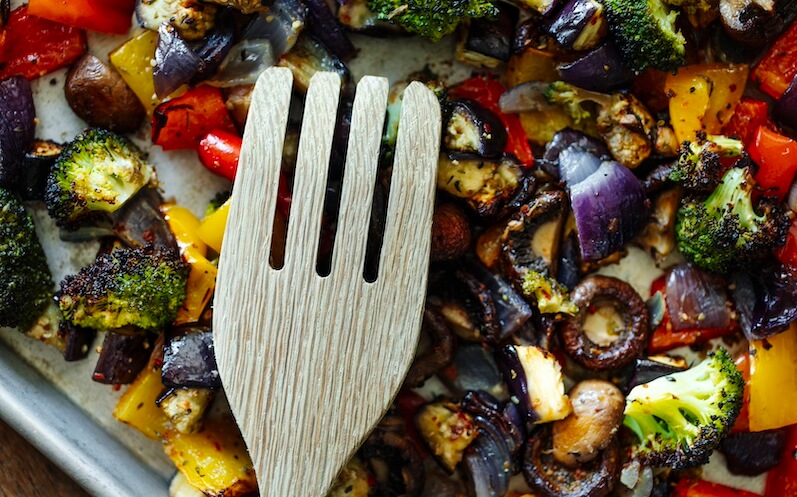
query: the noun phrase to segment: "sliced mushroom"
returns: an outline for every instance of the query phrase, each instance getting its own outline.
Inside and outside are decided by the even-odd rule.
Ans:
[[[575,469],[569,469],[555,461],[551,452],[551,441],[550,430],[543,428],[529,439],[523,462],[523,475],[528,485],[541,496],[548,497],[605,497],[612,491],[619,479],[621,466],[621,457],[619,445],[615,438],[600,454],[598,458]]]
[[[602,371],[619,368],[631,362],[640,355],[647,343],[648,330],[648,311],[644,302],[632,287],[627,283],[615,278],[595,275],[585,279],[571,292],[571,301],[579,307],[579,313],[564,322],[561,331],[561,336],[564,347],[570,357],[583,367],[593,370]],[[584,327],[585,322],[590,314],[603,308],[615,312],[619,319],[616,337],[600,344],[588,337]]]
[[[422,460],[415,447],[406,434],[406,427],[402,417],[387,415],[380,423],[361,447],[360,454],[367,462],[377,477],[377,490],[376,495],[405,495],[409,497],[418,497],[423,490],[425,473]]]
[[[490,293],[485,285],[468,272],[458,270],[451,274],[445,274],[441,280],[434,283],[430,289],[430,303],[437,307],[449,326],[456,335],[466,341],[492,342],[496,341],[500,328],[498,323],[496,306]]]
[[[604,380],[590,379],[579,383],[569,391],[569,395],[573,411],[567,418],[552,423],[553,456],[556,461],[569,467],[576,467],[581,463],[589,462],[599,455],[599,452],[608,446],[618,429],[623,419],[624,397],[621,392],[614,384]]]

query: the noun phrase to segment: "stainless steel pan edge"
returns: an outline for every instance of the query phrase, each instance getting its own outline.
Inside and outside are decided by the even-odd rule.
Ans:
[[[147,497],[168,495],[168,482],[161,478],[118,441],[99,426],[36,371],[17,356],[4,345],[0,345],[0,416],[40,451],[91,494],[97,497]]]

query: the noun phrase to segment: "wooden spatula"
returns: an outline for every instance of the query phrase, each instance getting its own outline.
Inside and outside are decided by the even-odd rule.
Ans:
[[[434,191],[441,127],[439,106],[433,94],[423,84],[411,83],[404,95],[378,278],[370,284],[363,277],[367,235],[388,91],[386,79],[365,77],[357,84],[330,275],[322,278],[315,270],[327,174],[340,91],[339,77],[329,73],[316,73],[307,92],[289,218],[284,265],[279,271],[269,267],[269,255],[279,176],[293,78],[288,70],[275,68],[262,74],[254,91],[220,259],[213,322],[218,367],[227,396],[254,463],[262,497],[325,496],[337,474],[390,406],[413,359],[419,334],[427,278]]]

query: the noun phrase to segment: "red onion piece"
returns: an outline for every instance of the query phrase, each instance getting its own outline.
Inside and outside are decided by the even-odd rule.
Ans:
[[[20,76],[14,76],[0,82],[0,187],[16,187],[25,154],[30,148],[34,139],[34,130],[35,108],[30,83],[24,78]]]
[[[543,96],[543,92],[549,85],[549,83],[537,81],[529,81],[516,86],[503,93],[499,100],[499,107],[502,113],[515,113],[538,110],[552,109],[557,108],[552,104],[548,103]]]
[[[797,128],[797,77],[795,77],[778,101],[777,105],[775,107],[775,114],[783,123],[794,128]]]
[[[721,277],[701,270],[688,264],[683,264],[672,269],[667,276],[665,293],[668,312],[674,330],[722,328],[729,327],[732,322],[730,304],[726,290],[726,284]]]
[[[300,0],[276,0],[267,13],[261,14],[253,19],[244,30],[241,36],[242,40],[267,40],[271,45],[275,57],[278,58],[290,50],[303,30],[307,19],[307,6]]]
[[[577,227],[582,259],[586,261],[597,261],[614,253],[635,237],[647,221],[647,211],[646,198],[642,185],[632,172],[615,161],[605,161],[593,174],[570,188],[571,204]]]
[[[749,272],[739,272],[734,274],[733,281],[733,298],[739,318],[740,327],[748,340],[760,340],[784,331],[788,328],[791,322],[797,320],[797,275],[793,270],[781,265],[764,267],[755,273]]]
[[[326,0],[305,0],[308,7],[308,27],[310,31],[336,55],[343,60],[348,60],[356,54],[356,49],[345,33],[342,26],[332,11]]]
[[[155,65],[153,76],[156,95],[160,98],[168,96],[184,84],[188,83],[206,65],[203,61],[180,36],[176,29],[165,22],[158,30],[159,38],[155,53]]]
[[[622,57],[613,44],[606,43],[573,62],[558,67],[562,80],[579,87],[590,90],[602,92],[607,92],[624,85],[633,79],[634,73],[623,64]]]

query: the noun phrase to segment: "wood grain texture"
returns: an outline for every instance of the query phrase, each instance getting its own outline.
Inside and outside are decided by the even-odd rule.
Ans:
[[[439,106],[433,94],[423,84],[410,84],[404,97],[379,275],[373,284],[363,280],[366,238],[387,98],[387,80],[364,77],[356,91],[331,274],[321,278],[315,270],[323,200],[341,83],[336,75],[321,73],[314,76],[307,94],[294,183],[284,268],[276,271],[269,266],[268,257],[291,82],[290,72],[273,68],[262,75],[255,88],[220,261],[214,308],[214,336],[218,365],[227,396],[251,453],[263,497],[294,495],[325,495],[336,475],[389,407],[410,365],[417,343],[426,288],[437,159],[441,128]]]
[[[87,493],[4,422],[0,420],[0,444],[3,448],[3,452],[0,458],[0,497],[89,497]]]

